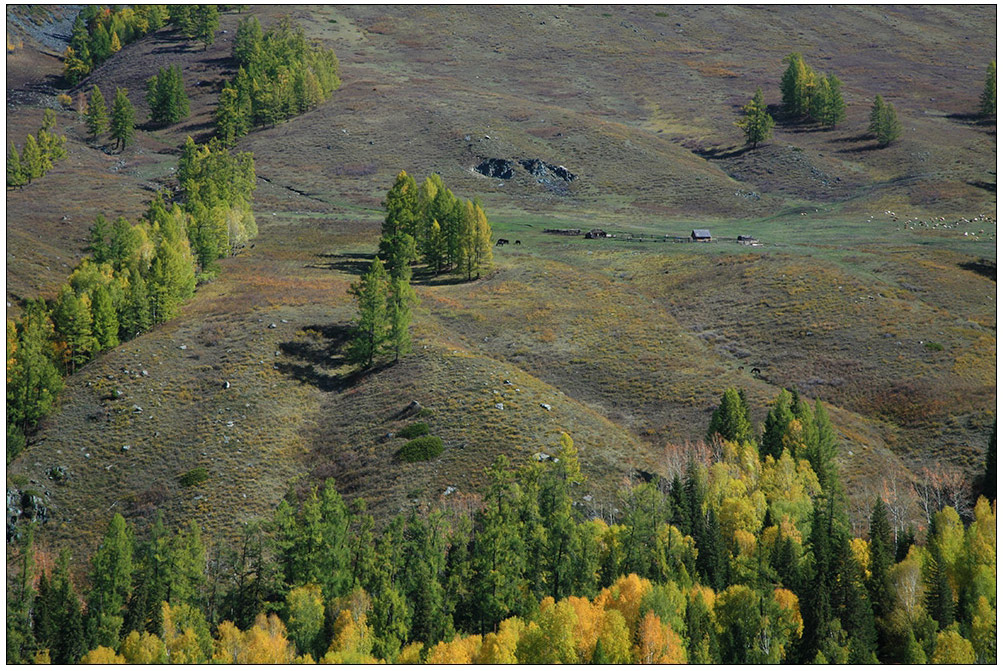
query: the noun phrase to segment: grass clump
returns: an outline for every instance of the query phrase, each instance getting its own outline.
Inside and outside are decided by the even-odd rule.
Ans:
[[[443,443],[440,437],[430,435],[426,435],[415,438],[411,440],[398,450],[395,456],[399,461],[408,462],[426,461],[438,457],[443,451]]]
[[[416,422],[401,430],[398,435],[403,438],[407,439],[411,439],[430,434],[429,426],[423,422]]]
[[[178,477],[179,484],[184,487],[191,487],[203,483],[209,479],[209,475],[207,469],[204,467],[197,467],[186,472]]]
[[[943,345],[937,342],[933,341],[929,341],[924,344],[925,348],[931,351],[935,351],[939,352],[944,350]]]

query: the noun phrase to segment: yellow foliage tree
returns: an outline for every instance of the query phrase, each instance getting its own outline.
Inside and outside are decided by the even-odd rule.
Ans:
[[[244,646],[235,662],[239,664],[289,664],[295,656],[293,647],[286,637],[286,628],[282,621],[273,613],[266,616],[262,613],[257,616],[254,626],[244,633]]]
[[[976,658],[972,644],[953,629],[949,629],[937,633],[936,641],[933,654],[930,660],[931,664],[975,664]]]
[[[471,664],[481,648],[482,638],[479,634],[465,637],[457,637],[449,642],[438,642],[431,650],[426,660],[426,664]]]
[[[167,652],[163,642],[159,637],[152,633],[132,631],[124,640],[121,647],[121,653],[127,664],[167,664]]]
[[[597,601],[605,611],[616,610],[620,612],[632,637],[636,631],[640,618],[640,606],[642,598],[651,590],[651,582],[632,573],[626,576],[621,576],[610,587],[603,590],[597,598]]]
[[[679,636],[652,611],[648,611],[640,623],[638,633],[638,644],[635,649],[634,661],[643,664],[682,664],[686,662],[685,649]]]
[[[125,658],[118,654],[111,648],[103,646],[99,647],[85,654],[80,661],[81,664],[126,664]]]
[[[576,624],[575,639],[579,663],[590,664],[597,640],[601,629],[603,610],[597,599],[595,603],[583,597],[570,596],[567,600],[575,611],[576,617]]]
[[[850,542],[850,546],[851,552],[855,560],[862,571],[865,579],[869,578],[871,574],[870,568],[870,544],[865,540],[858,538],[853,538]]]
[[[627,623],[620,610],[613,609],[604,612],[600,632],[593,657],[593,663],[600,664],[626,664],[631,662],[631,644],[632,636]]]
[[[398,655],[394,663],[398,665],[416,665],[421,663],[421,654],[424,649],[424,644],[421,642],[412,642],[405,646]]]
[[[525,624],[520,618],[512,617],[501,622],[497,632],[490,632],[484,636],[481,647],[473,661],[477,664],[517,664],[516,650],[523,631],[525,630]]]
[[[344,609],[339,614],[334,625],[334,634],[327,653],[322,661],[326,663],[355,664],[375,663],[376,659],[371,654],[373,639],[370,627],[368,626],[365,612],[361,609],[352,610]]]

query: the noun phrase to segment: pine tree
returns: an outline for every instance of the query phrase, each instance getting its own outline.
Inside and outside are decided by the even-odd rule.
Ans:
[[[53,309],[53,322],[57,331],[66,343],[67,351],[66,369],[71,375],[79,367],[88,362],[97,349],[97,342],[93,335],[93,321],[90,300],[86,295],[78,296],[68,284],[62,286]]]
[[[38,134],[38,142],[47,171],[51,169],[54,163],[66,157],[67,153],[65,147],[66,138],[55,133],[56,116],[54,110],[47,108],[44,113],[41,127]]]
[[[98,86],[94,85],[92,89],[85,116],[88,131],[94,140],[108,129],[108,110],[104,99]]]
[[[31,654],[37,649],[31,625],[36,598],[36,591],[33,584],[35,560],[35,552],[33,539],[34,529],[30,525],[18,540],[16,553],[12,559],[17,571],[7,590],[6,637],[6,663],[11,664],[25,664],[31,661]]]
[[[218,8],[214,5],[196,5],[193,9],[193,33],[191,36],[196,38],[203,43],[205,51],[214,42],[215,32],[219,26]]]
[[[836,463],[837,445],[837,435],[829,419],[828,414],[820,400],[816,399],[813,416],[813,439],[808,446],[806,457],[814,470],[824,491],[828,492],[838,486],[838,467]]]
[[[17,330],[17,339],[15,355],[8,369],[7,400],[8,424],[17,426],[24,434],[50,412],[63,385],[54,355],[54,329],[44,302],[31,300],[25,307],[21,322]]]
[[[883,147],[887,146],[892,142],[900,137],[902,132],[902,128],[892,105],[886,102],[881,108],[876,133],[878,144]]]
[[[407,278],[402,277],[389,280],[386,314],[388,323],[386,349],[393,354],[396,363],[400,357],[409,353],[411,349],[411,340],[409,328],[412,317],[412,308],[418,301],[416,295]]]
[[[146,99],[150,108],[150,120],[162,124],[173,124],[182,120],[189,115],[189,100],[185,92],[181,70],[179,66],[175,65],[166,69],[161,68],[158,73],[147,80],[147,90]]]
[[[980,99],[980,115],[987,118],[996,116],[996,65],[995,60],[992,60],[987,67],[984,87]]]
[[[133,543],[130,530],[122,516],[116,513],[110,522],[101,545],[92,557],[91,588],[87,598],[88,610],[88,647],[92,649],[100,645],[115,647],[119,645],[125,605],[128,599],[132,585],[133,559]]]
[[[353,328],[353,336],[348,349],[349,360],[366,368],[371,367],[375,357],[386,342],[389,325],[387,313],[387,300],[389,279],[382,260],[377,257],[358,283],[352,285],[350,292],[358,301],[359,316]]]
[[[120,39],[117,32],[111,32],[110,48],[110,52],[113,54],[118,52],[121,50],[122,46]]]
[[[774,122],[772,118],[767,111],[761,88],[757,88],[756,92],[752,100],[743,107],[744,118],[735,124],[744,130],[746,142],[751,144],[754,150],[759,143],[770,138]]]
[[[718,407],[711,418],[706,437],[709,442],[717,434],[724,440],[741,443],[752,439],[752,427],[748,420],[748,409],[737,390],[729,387],[725,392]]]
[[[135,134],[135,111],[125,89],[117,88],[111,114],[110,135],[116,142],[116,148],[120,145],[123,150]]]
[[[828,93],[822,116],[818,119],[823,125],[833,128],[845,120],[845,102],[843,98],[841,89],[842,83],[833,73],[826,77]]]
[[[24,170],[22,166],[20,155],[13,141],[11,141],[9,147],[7,158],[6,171],[6,183],[8,187],[17,187],[21,188],[27,181]]]
[[[883,111],[885,104],[880,94],[875,96],[870,113],[869,118],[868,132],[873,135],[878,136],[880,128]]]
[[[119,316],[121,339],[127,340],[147,331],[153,323],[150,311],[150,301],[145,280],[138,270],[128,269],[128,286],[125,292],[124,304]]]
[[[120,326],[113,302],[106,286],[99,286],[94,292],[92,298],[93,334],[97,342],[97,350],[106,350],[119,345],[118,335]]]
[[[382,231],[379,247],[379,256],[385,261],[387,271],[392,278],[410,277],[410,263],[416,259],[415,235],[418,213],[418,190],[414,179],[402,170],[397,176],[394,184],[388,192],[383,205],[387,212]]]
[[[870,575],[867,580],[866,584],[876,617],[885,617],[894,606],[894,587],[891,581],[890,570],[894,563],[894,555],[895,549],[892,530],[887,517],[887,507],[879,497],[874,503],[870,520]]]
[[[767,415],[764,426],[760,449],[761,456],[765,459],[768,455],[778,460],[783,450],[783,438],[794,418],[794,414],[791,409],[792,403],[791,395],[786,389],[782,389],[779,393]]]
[[[29,134],[26,139],[25,145],[21,157],[21,162],[22,170],[29,184],[35,179],[41,177],[45,172],[41,150],[34,136]]]
[[[781,77],[781,88],[783,109],[787,115],[793,118],[799,118],[808,114],[810,100],[811,72],[800,53],[791,53],[783,60],[789,65]]]

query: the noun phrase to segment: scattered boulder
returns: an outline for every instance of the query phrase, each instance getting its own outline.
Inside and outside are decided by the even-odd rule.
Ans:
[[[497,409],[500,410],[504,410],[504,404],[502,403],[497,403],[493,406]]]
[[[62,482],[66,480],[67,476],[65,466],[57,465],[49,468],[47,472],[48,478],[56,482]]]
[[[512,162],[504,159],[496,158],[487,158],[475,167],[476,171],[483,175],[490,177],[504,179],[511,179],[514,175]]]
[[[443,496],[448,496],[457,491],[457,488],[453,486],[447,486],[443,494]]]
[[[224,381],[223,385],[223,389],[229,389],[231,385],[230,385],[229,381]]]
[[[129,445],[124,445],[121,447],[121,451],[124,453],[128,452],[131,448],[131,446]]]
[[[548,461],[553,458],[548,453],[538,452],[533,455],[534,460],[541,462]]]
[[[547,411],[551,411],[551,405],[544,403],[540,403],[540,407]]]
[[[277,328],[277,327],[276,323],[273,322],[268,325],[268,328],[271,329]]]

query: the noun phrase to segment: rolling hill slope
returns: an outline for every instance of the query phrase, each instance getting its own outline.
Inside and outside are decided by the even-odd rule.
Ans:
[[[238,144],[256,157],[259,238],[171,321],[99,358],[68,380],[60,410],[43,423],[27,452],[8,467],[8,486],[40,490],[51,511],[48,540],[89,544],[111,510],[140,522],[162,508],[172,522],[193,517],[214,531],[232,533],[236,522],[267,514],[287,489],[334,476],[347,496],[363,496],[381,516],[421,503],[476,493],[484,468],[500,453],[519,461],[555,448],[561,430],[574,436],[590,480],[579,501],[603,515],[616,505],[615,489],[638,471],[665,473],[664,444],[699,440],[724,387],[746,387],[758,422],[782,385],[825,400],[842,435],[840,461],[858,506],[891,480],[907,484],[920,466],[941,462],[974,471],[995,417],[995,280],[964,265],[995,256],[995,127],[972,120],[986,64],[995,52],[995,9],[977,6],[891,7],[265,7],[252,8],[266,26],[285,15],[338,53],[343,84],[328,103],[285,123],[255,131]],[[179,62],[192,100],[192,118],[166,130],[143,129],[136,145],[119,154],[92,147],[75,112],[59,112],[70,156],[37,184],[7,194],[7,314],[16,316],[19,297],[52,296],[82,253],[95,214],[138,216],[153,190],[170,183],[177,149],[187,135],[207,136],[219,85],[232,74],[229,41],[241,16],[225,14],[215,44],[205,51],[165,29],[123,49],[70,93],[128,87],[143,117],[140,90],[159,66]],[[421,179],[436,171],[460,197],[481,196],[498,236],[521,240],[519,247],[496,248],[496,271],[475,283],[419,283],[413,356],[360,378],[343,364],[341,345],[355,309],[347,290],[377,246],[383,194],[401,168]],[[848,119],[832,132],[778,123],[772,142],[745,152],[733,121],[758,85],[775,105],[783,56],[793,50],[844,81]],[[56,92],[58,63],[33,57],[30,45],[8,57],[8,142],[33,131]],[[411,400],[427,409],[424,419],[447,446],[442,458],[415,467],[393,461]],[[881,151],[862,133],[876,92],[894,104],[905,128],[902,140]],[[623,235],[683,236],[699,223],[721,239],[752,233],[765,242],[761,248],[626,241]],[[544,227],[594,227],[619,232],[616,240],[590,241],[547,236]],[[577,180],[541,179],[517,163],[531,158],[568,168]],[[490,158],[514,162],[509,179],[481,175],[475,166]],[[204,486],[182,487],[177,476],[200,465],[211,474]],[[63,484],[46,477],[57,464],[70,474]]]

